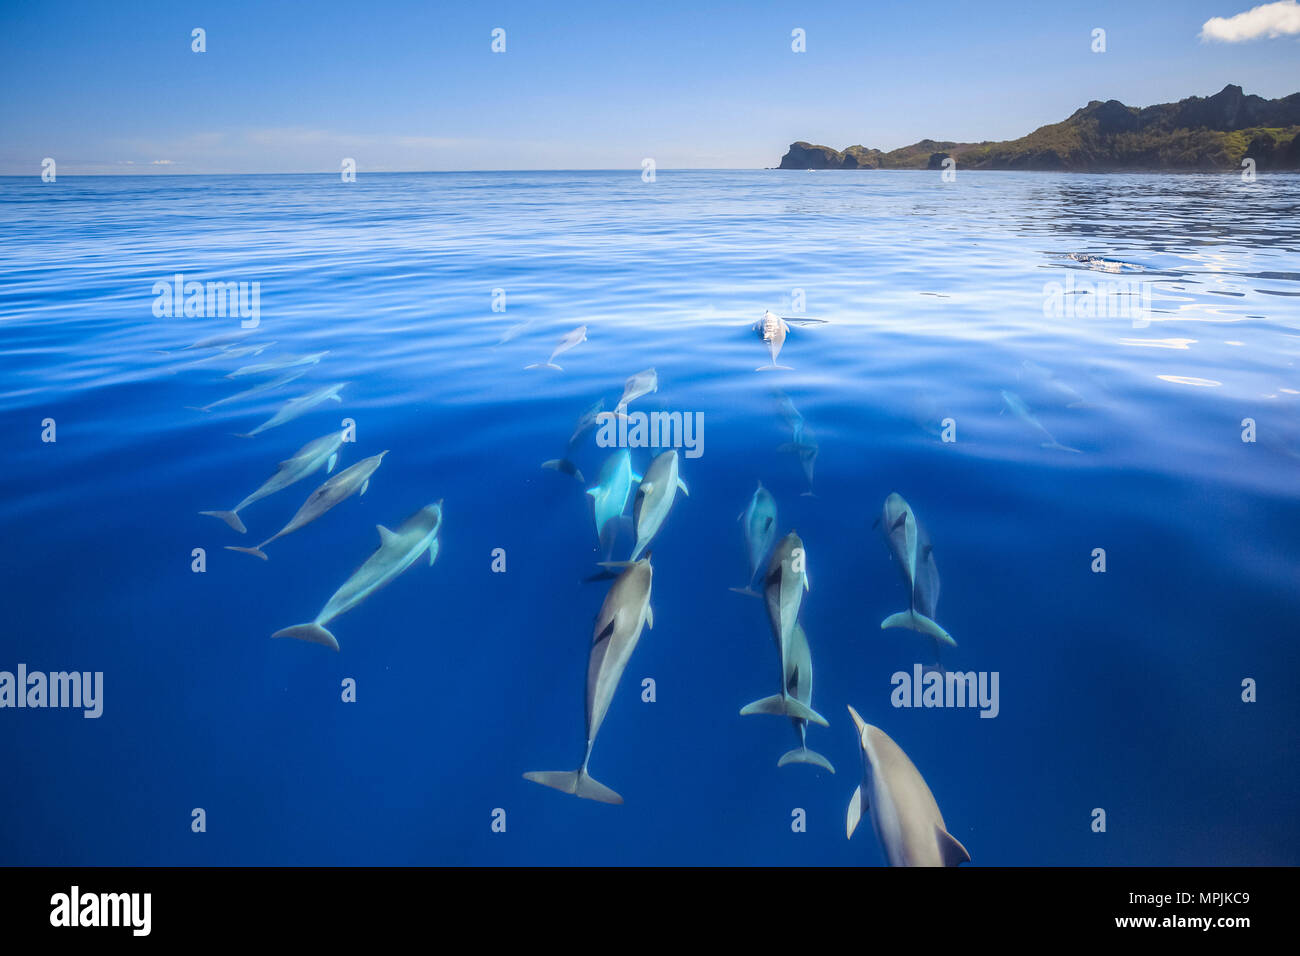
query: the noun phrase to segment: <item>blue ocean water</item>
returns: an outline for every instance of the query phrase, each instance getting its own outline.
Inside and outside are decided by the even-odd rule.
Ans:
[[[328,176],[0,179],[0,499],[4,608],[0,669],[103,671],[103,716],[53,709],[0,709],[0,862],[26,864],[882,864],[870,826],[845,839],[845,810],[862,770],[848,704],[892,736],[916,764],[973,864],[1300,864],[1297,782],[1300,470],[1300,180],[1296,176],[960,174],[953,184],[932,173],[661,172],[648,184],[637,171]],[[601,556],[585,484],[539,464],[562,454],[579,415],[600,397],[612,409],[628,376],[654,366],[660,386],[631,409],[703,413],[703,455],[680,462],[686,485],[653,546],[655,626],[643,633],[593,750],[591,773],[626,799],[621,807],[580,800],[523,780],[524,771],[576,768],[584,750],[583,694],[592,623],[609,583],[583,583]],[[776,765],[797,738],[785,718],[738,715],[740,706],[779,689],[779,661],[760,602],[730,592],[749,572],[738,515],[760,481],[776,496],[779,529],[804,539],[810,585],[800,612],[814,662],[813,704],[831,723],[807,738],[837,769]],[[879,625],[909,597],[876,521],[890,491],[904,495],[929,533],[943,586],[936,617],[958,643],[941,656],[947,669],[999,674],[997,718],[970,709],[893,707],[891,675],[935,660],[928,637]],[[340,467],[389,448],[367,491],[267,548],[268,562],[223,549],[269,538],[326,477],[324,470],[245,509],[245,536],[198,512],[232,507],[306,443],[349,418],[357,425]],[[376,530],[443,498],[441,551],[330,624],[341,651],[269,635],[310,618],[379,544]],[[238,318],[155,317],[153,285],[174,277],[260,283],[260,325],[238,345],[268,345],[260,356],[184,347],[240,328]],[[192,411],[280,373],[225,379],[236,368],[329,350],[295,382],[205,412]],[[252,438],[239,438],[295,396],[342,381],[344,397]],[[775,371],[751,326],[766,311],[827,322],[792,326]],[[819,445],[811,487],[794,454],[782,395]],[[1109,281],[1148,304],[1139,314],[1091,315]],[[608,453],[589,432],[571,458],[591,482]],[[550,368],[526,370],[579,324],[589,337]],[[206,811],[206,833],[191,832],[193,809]]]

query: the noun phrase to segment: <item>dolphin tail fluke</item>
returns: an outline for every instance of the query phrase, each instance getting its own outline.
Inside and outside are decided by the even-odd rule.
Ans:
[[[803,763],[815,765],[834,773],[834,768],[825,757],[804,746],[786,752],[778,761],[778,768],[791,763]]]
[[[749,703],[739,713],[744,716],[758,714],[781,715],[813,722],[828,727],[826,719],[816,712],[792,697],[786,695],[778,694]]]
[[[757,367],[754,371],[773,370],[794,370],[789,366],[784,366],[773,364]]]
[[[528,772],[523,775],[525,779],[559,790],[565,793],[607,804],[623,804],[623,799],[619,794],[595,780],[583,770],[569,772],[553,771]]]
[[[936,622],[924,615],[910,610],[892,614],[881,623],[881,630],[895,627],[908,629],[929,635],[942,642],[952,646],[957,646],[955,640]]]
[[[321,625],[314,623],[305,623],[283,629],[272,634],[272,638],[292,638],[322,644],[338,651],[339,646],[333,634]]]
[[[218,518],[228,525],[232,529],[241,534],[246,533],[246,528],[242,521],[238,516],[236,512],[230,511],[201,511],[200,514]]]
[[[265,552],[257,547],[253,547],[225,546],[227,550],[230,550],[259,557],[264,561],[268,561],[269,559]]]
[[[544,363],[536,363],[525,366],[525,370],[539,368],[548,368],[558,370],[562,370],[562,367],[557,364],[548,362]]]
[[[573,462],[567,459],[552,459],[542,463],[541,468],[546,469],[555,470],[559,472],[573,477],[580,482],[585,483],[585,479],[582,473]]]
[[[1064,451],[1074,453],[1082,453],[1079,449],[1067,446],[1057,441],[1043,442],[1040,447],[1047,449]]]

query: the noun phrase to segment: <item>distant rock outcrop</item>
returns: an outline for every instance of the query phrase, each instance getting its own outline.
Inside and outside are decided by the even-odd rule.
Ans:
[[[1180,170],[1240,169],[1243,158],[1253,159],[1260,170],[1300,168],[1300,93],[1272,100],[1245,94],[1240,86],[1230,85],[1211,97],[1190,97],[1177,103],[1135,108],[1115,100],[1091,102],[1060,123],[1044,126],[1019,139],[1002,142],[961,143],[926,140],[889,152],[852,145],[843,151],[804,142],[794,143],[779,165],[783,169],[938,169],[946,157],[954,158],[960,168],[1063,171]]]

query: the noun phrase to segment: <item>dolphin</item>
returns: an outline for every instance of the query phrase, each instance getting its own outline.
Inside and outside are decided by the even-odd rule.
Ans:
[[[642,476],[633,473],[629,449],[621,449],[606,459],[599,473],[597,483],[585,492],[592,497],[597,534],[600,538],[607,521],[624,513],[635,481],[639,482]]]
[[[335,592],[313,622],[295,625],[275,632],[271,638],[288,637],[322,644],[340,650],[336,638],[325,626],[334,618],[354,608],[372,594],[384,587],[407,569],[427,551],[431,566],[438,558],[443,499],[435,503],[420,509],[406,519],[395,532],[382,525],[375,525],[380,537],[380,546]]]
[[[792,430],[793,441],[798,442],[801,438],[805,420],[788,395],[779,390],[774,390],[773,395],[777,398],[779,411],[786,424]]]
[[[851,705],[848,709],[856,727],[863,764],[863,780],[852,796],[846,819],[847,836],[851,838],[864,812],[868,812],[889,866],[954,866],[970,861],[970,855],[962,844],[949,834],[934,797],[918,770],[900,747],[880,729],[863,721]]]
[[[188,346],[183,347],[180,351],[220,347],[244,338],[255,333],[251,328],[237,331],[219,334],[202,339]]]
[[[802,541],[793,530],[778,543],[770,559],[764,581],[764,598],[771,628],[781,659],[782,688],[779,694],[752,702],[741,709],[740,715],[763,714],[779,714],[811,721],[827,726],[826,719],[791,694],[786,678],[790,672],[795,628],[803,594],[809,587],[805,566],[806,558]]]
[[[309,393],[290,400],[271,418],[248,433],[237,434],[236,437],[252,437],[271,428],[284,424],[301,416],[326,400],[342,401],[339,392],[349,383],[344,382],[321,387]]]
[[[590,777],[587,770],[593,745],[623,672],[640,638],[644,625],[655,626],[650,601],[653,572],[649,554],[626,568],[612,584],[596,617],[587,675],[586,710],[587,737],[585,754],[580,769],[571,772],[555,771],[528,772],[523,775],[525,779],[583,798],[611,804],[623,804],[622,796]]]
[[[268,544],[312,522],[354,493],[364,494],[368,487],[370,478],[389,451],[385,450],[377,455],[363,459],[326,481],[309,496],[293,517],[283,528],[270,538],[253,548],[226,546],[227,549],[257,556],[265,560],[269,560],[263,550]]]
[[[1001,395],[1006,409],[1010,410],[1017,417],[1026,423],[1045,439],[1040,445],[1044,448],[1079,453],[1081,450],[1060,444],[1049,431],[1042,425],[1019,395],[1012,391],[1003,389]]]
[[[1088,407],[1088,403],[1083,395],[1061,378],[1051,369],[1029,360],[1025,360],[1021,362],[1022,373],[1028,373],[1041,381],[1044,388],[1054,391],[1067,408],[1081,408]]]
[[[812,489],[815,462],[819,452],[819,445],[813,432],[805,424],[800,423],[793,441],[779,445],[777,451],[795,454],[797,458],[809,485],[809,490],[800,494],[804,496],[814,496]]]
[[[231,379],[267,372],[318,364],[323,357],[329,354],[328,350],[320,352],[301,356],[297,358],[291,358],[245,366],[225,376],[226,378]]]
[[[227,347],[219,347],[218,351],[210,355],[175,366],[169,370],[173,374],[201,366],[220,359],[238,358],[247,355],[258,355],[277,343],[273,341],[260,344],[255,344]]]
[[[577,421],[574,431],[568,441],[564,458],[548,460],[542,463],[542,468],[555,470],[574,477],[580,482],[586,481],[577,467],[568,457],[576,447],[583,436],[589,431],[596,426],[599,414],[604,410],[606,400],[602,397],[588,408]]]
[[[631,401],[650,393],[657,392],[658,382],[656,369],[650,368],[629,377],[626,381],[624,391],[616,406],[615,415],[625,416],[627,407]]]
[[[246,528],[237,513],[254,502],[289,486],[317,471],[322,465],[326,465],[327,474],[332,472],[338,459],[338,450],[343,442],[345,431],[341,430],[314,440],[303,446],[290,458],[280,462],[277,472],[256,490],[245,498],[231,511],[202,511],[201,514],[219,518],[238,533],[246,533]]]
[[[532,320],[528,320],[517,324],[508,329],[500,338],[494,347],[506,344],[511,341],[532,325]]]
[[[918,521],[908,503],[898,493],[891,493],[885,501],[879,521],[890,548],[899,565],[910,593],[909,610],[889,615],[881,624],[881,628],[902,627],[929,635],[936,640],[956,647],[956,642],[934,619],[939,592],[939,578],[928,534]]]
[[[812,667],[810,651],[806,635],[801,625],[796,621],[785,678],[787,692],[805,706],[811,708],[812,682]],[[822,767],[834,774],[834,768],[823,755],[809,749],[806,744],[807,719],[792,716],[791,721],[799,737],[800,746],[785,753],[778,761],[778,768],[791,763],[807,763]]]
[[[790,366],[782,366],[775,364],[790,330],[788,323],[793,322],[800,325],[807,324],[825,324],[825,320],[805,318],[789,319],[778,316],[769,311],[765,311],[762,317],[753,325],[753,329],[770,349],[771,365],[757,367],[756,371],[776,369],[791,370]]]
[[[572,349],[586,340],[587,326],[583,325],[566,334],[559,342],[546,363],[536,363],[525,366],[525,369],[544,367],[562,370],[560,366],[554,363],[554,359],[559,355]]]
[[[773,497],[760,481],[748,505],[738,517],[744,531],[750,574],[745,587],[730,589],[739,593],[760,596],[753,588],[754,580],[775,539],[777,508]]]
[[[307,368],[291,369],[281,376],[201,407],[186,406],[192,410],[208,412],[217,407],[237,402],[259,393],[276,389],[297,379],[307,373]]]
[[[669,449],[653,459],[639,485],[634,502],[634,513],[637,542],[630,561],[635,562],[660,529],[674,502],[677,489],[689,496],[689,490],[678,475],[679,463],[676,449]]]

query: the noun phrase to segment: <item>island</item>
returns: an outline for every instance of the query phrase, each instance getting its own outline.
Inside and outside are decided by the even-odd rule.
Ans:
[[[1114,100],[1092,101],[1062,122],[1043,126],[1014,141],[967,143],[926,140],[887,152],[858,145],[839,150],[802,141],[793,143],[780,163],[779,169],[940,169],[949,156],[963,169],[1095,172],[1185,170],[1240,170],[1244,159],[1253,159],[1258,170],[1298,170],[1300,161],[1300,92],[1272,100],[1243,93],[1242,87],[1230,84],[1210,97],[1189,97],[1176,103],[1137,108]]]

